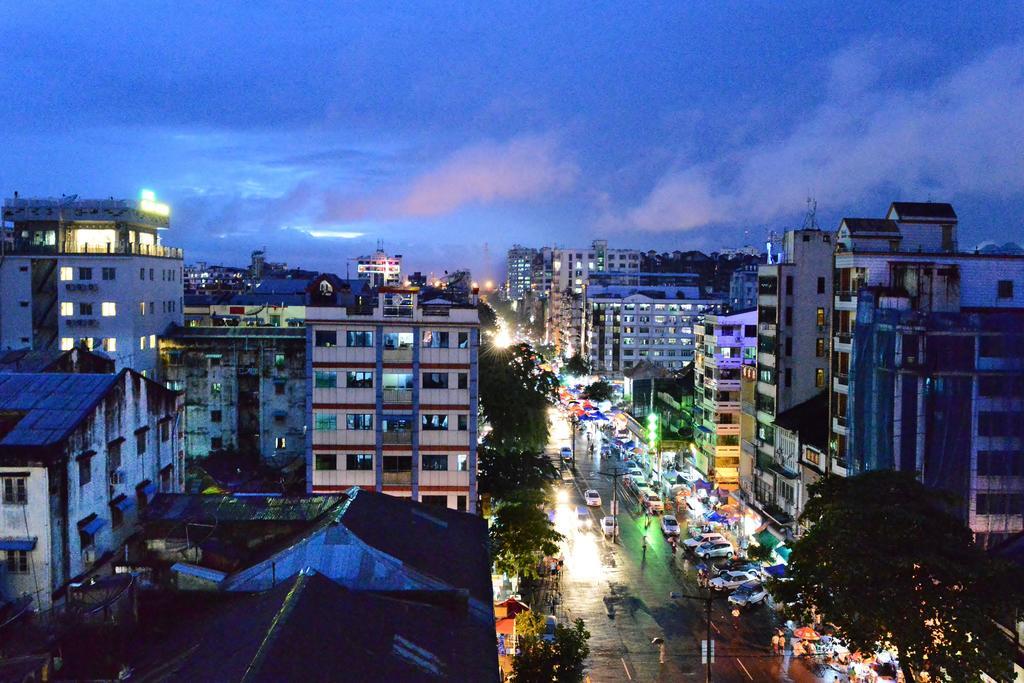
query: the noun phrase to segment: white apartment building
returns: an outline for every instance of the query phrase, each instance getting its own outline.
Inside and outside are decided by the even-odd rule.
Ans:
[[[162,232],[169,227],[169,208],[146,193],[140,201],[12,198],[4,201],[3,224],[10,237],[0,258],[0,349],[67,349],[83,344],[112,356],[118,368],[130,367],[152,378],[157,367],[157,336],[183,319],[182,251],[162,245]]]
[[[678,370],[694,360],[695,350],[695,326],[702,315],[721,312],[722,300],[702,298],[698,286],[647,286],[643,287],[607,286],[589,288],[587,292],[585,331],[587,344],[584,350],[596,372],[621,377],[625,371],[644,361],[672,370]]]
[[[100,570],[100,566],[114,556],[135,531],[138,514],[156,492],[180,492],[182,467],[177,435],[178,396],[127,368],[115,374],[0,373],[0,555],[0,602],[29,598],[36,611],[47,610],[68,585]],[[60,406],[54,406],[54,396],[61,397]]]
[[[505,290],[509,300],[514,301],[522,300],[532,290],[534,267],[534,262],[538,255],[537,249],[522,246],[517,244],[507,251],[507,273]]]
[[[307,312],[307,477],[309,493],[341,492],[355,486],[471,512],[476,510],[479,320],[476,305],[420,304],[416,287],[382,287],[372,308],[337,305],[334,291],[315,288]]]
[[[402,262],[402,254],[390,256],[379,246],[374,255],[358,257],[357,262],[357,277],[368,282],[370,287],[395,286],[402,284],[401,266]]]
[[[744,359],[752,359],[756,351],[757,335],[757,310],[752,310],[733,314],[709,315],[695,326],[696,355],[694,389],[694,434],[697,447],[695,466],[715,485],[727,488],[737,488],[739,484],[740,450],[740,409],[741,369]]]

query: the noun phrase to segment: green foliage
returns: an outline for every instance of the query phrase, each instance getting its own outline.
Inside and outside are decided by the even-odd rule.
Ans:
[[[512,682],[517,683],[579,683],[584,680],[584,662],[590,651],[588,643],[591,634],[586,630],[583,619],[576,619],[572,626],[557,625],[555,631],[554,642],[548,642],[536,636],[521,637],[519,641],[521,651],[513,660]]]
[[[480,350],[480,370],[479,393],[482,413],[491,427],[490,446],[498,450],[543,451],[548,439],[547,410],[555,399],[558,381],[552,372],[539,368],[542,360],[528,344],[517,344],[501,350],[488,343],[483,343]]]
[[[772,548],[756,544],[748,547],[747,552],[747,558],[753,561],[760,562],[767,562],[771,561],[773,552]]]
[[[583,397],[589,400],[597,402],[610,401],[614,398],[614,387],[608,382],[603,380],[599,380],[592,383],[584,389]]]
[[[493,517],[490,530],[492,559],[497,570],[511,576],[538,577],[537,564],[544,555],[554,555],[558,553],[558,542],[564,538],[554,528],[547,516],[534,500],[514,500],[499,505]]]
[[[810,487],[811,495],[801,521],[811,529],[793,545],[787,573],[790,580],[771,584],[776,599],[786,603],[799,601],[806,610],[812,607],[849,640],[851,650],[873,651],[877,644],[896,646],[905,673],[927,669],[936,677],[954,681],[977,680],[981,670],[1000,681],[1011,676],[1012,646],[993,621],[1022,606],[1021,572],[1015,567],[993,560],[974,544],[971,533],[954,514],[952,497],[926,487],[909,474],[882,470],[848,478],[826,477]]]
[[[591,369],[589,361],[583,357],[578,352],[568,359],[563,367],[563,371],[569,375],[578,377],[590,374]]]
[[[515,617],[515,630],[518,638],[539,638],[543,635],[546,624],[546,620],[545,615],[536,611],[529,610],[518,613]]]
[[[494,309],[487,303],[480,302],[477,307],[482,333],[488,331],[493,331],[497,329],[497,324],[498,316]]]
[[[542,501],[551,486],[551,482],[559,475],[557,469],[549,457],[543,453],[516,450],[504,451],[496,449],[485,444],[480,447],[478,454],[478,485],[480,493],[489,495],[498,502],[520,497],[523,491],[535,492]]]

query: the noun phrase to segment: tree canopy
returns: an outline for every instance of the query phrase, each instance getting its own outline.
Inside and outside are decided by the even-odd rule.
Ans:
[[[871,651],[879,645],[896,647],[904,672],[928,670],[935,678],[957,681],[976,680],[981,670],[995,678],[1010,677],[1013,646],[993,622],[1023,602],[1019,570],[993,559],[974,544],[972,534],[954,513],[952,497],[922,485],[912,474],[880,470],[849,478],[827,477],[810,486],[811,497],[800,520],[810,529],[793,544],[787,571],[788,581],[773,583],[772,590],[778,600],[815,609],[849,641],[851,650]]]
[[[547,641],[532,632],[519,638],[520,652],[513,661],[512,682],[517,683],[578,683],[584,680],[584,662],[590,651],[588,642],[590,635],[581,619],[576,619],[571,626],[556,625],[553,641]],[[530,625],[535,625],[537,620],[533,618],[524,621]],[[519,621],[517,616],[517,631],[519,626]]]
[[[509,500],[521,497],[524,492],[531,492],[542,499],[550,487],[552,482],[558,475],[558,471],[551,459],[545,453],[516,450],[500,451],[485,444],[478,450],[478,485],[480,493],[501,501]]]
[[[548,439],[547,410],[555,399],[558,381],[554,374],[541,368],[542,359],[528,344],[522,343],[505,348],[498,348],[489,343],[481,344],[479,394],[482,413],[491,427],[490,447],[499,450],[543,451]]]
[[[563,368],[564,372],[571,376],[582,376],[590,374],[591,368],[589,361],[577,352],[565,362]]]
[[[497,570],[511,576],[528,577],[538,577],[538,563],[543,555],[556,555],[559,550],[558,543],[563,537],[554,528],[547,516],[534,500],[512,500],[500,504],[494,513],[490,530],[492,559]]]
[[[583,397],[589,400],[597,402],[610,401],[614,398],[614,387],[608,382],[604,380],[599,380],[592,383],[585,388],[583,392]]]

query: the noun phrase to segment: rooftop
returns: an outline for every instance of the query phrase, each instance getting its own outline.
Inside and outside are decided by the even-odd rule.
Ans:
[[[775,419],[775,425],[799,435],[801,443],[814,446],[823,450],[827,447],[829,431],[828,416],[828,392],[823,392],[778,414]]]
[[[43,447],[59,443],[65,438],[84,420],[112,387],[119,382],[122,374],[10,373],[0,373],[0,447],[17,446]]]
[[[892,202],[888,215],[898,221],[917,221],[954,222],[958,220],[955,212],[951,204],[947,203],[917,202]]]
[[[898,237],[900,233],[899,227],[896,221],[887,219],[865,218],[844,218],[841,224],[846,226],[851,233],[894,233]]]

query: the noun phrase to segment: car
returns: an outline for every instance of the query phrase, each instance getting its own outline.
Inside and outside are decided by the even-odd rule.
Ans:
[[[723,539],[724,540],[707,542],[697,547],[695,552],[698,557],[705,559],[724,557],[731,560],[735,555],[735,550],[731,543]]]
[[[680,532],[680,528],[676,518],[674,515],[664,515],[661,519],[661,527],[662,531],[665,536],[678,536]]]
[[[545,619],[545,626],[544,633],[541,635],[541,639],[552,644],[555,640],[555,638],[557,623],[557,617],[553,615],[547,615]]]
[[[572,452],[571,448],[563,447],[560,451],[560,457],[564,460],[568,460],[572,459]]]
[[[715,590],[728,590],[737,588],[747,582],[758,578],[759,572],[755,570],[738,571],[736,570],[730,570],[721,573],[710,581],[710,587]]]
[[[617,522],[614,516],[606,516],[601,519],[601,524],[603,532],[606,537],[611,537],[613,534],[618,535],[619,531]]]
[[[763,604],[767,597],[768,593],[760,581],[748,581],[740,586],[729,595],[728,602],[733,605],[739,607],[752,607],[756,605]]]
[[[641,499],[644,505],[650,512],[655,513],[663,511],[663,503],[657,493],[648,488],[641,488],[640,493]]]
[[[759,563],[748,560],[736,558],[722,564],[714,573],[716,576],[724,572],[731,571],[743,571],[754,570],[759,573],[762,571]]]
[[[581,528],[590,528],[592,522],[589,508],[584,506],[577,506],[577,517],[578,523]]]
[[[707,532],[701,534],[695,538],[688,538],[683,541],[683,546],[688,550],[695,551],[701,544],[711,541],[726,541],[725,537],[716,532]]]
[[[602,503],[600,494],[597,490],[591,489],[587,489],[584,494],[585,501],[588,506],[595,507],[600,507]]]

